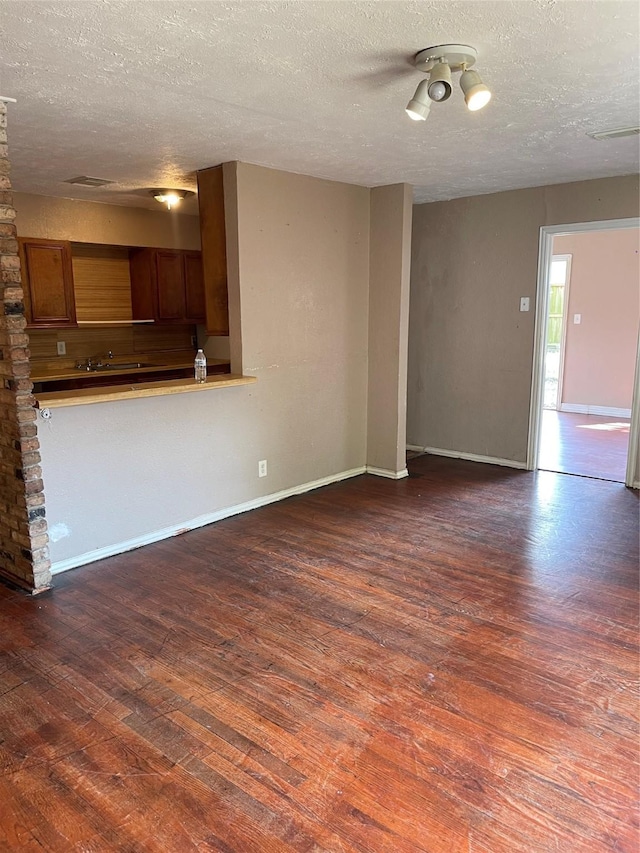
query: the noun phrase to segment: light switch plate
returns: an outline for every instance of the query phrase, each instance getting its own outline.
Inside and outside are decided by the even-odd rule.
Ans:
[[[520,300],[520,312],[528,312],[530,309],[530,298],[528,297],[522,297]]]
[[[581,314],[577,313],[578,314],[574,314],[573,319],[573,323],[577,325],[577,324],[581,324]]]
[[[58,341],[56,347],[57,345],[57,354],[63,356],[61,355],[66,355],[66,343],[63,341]]]

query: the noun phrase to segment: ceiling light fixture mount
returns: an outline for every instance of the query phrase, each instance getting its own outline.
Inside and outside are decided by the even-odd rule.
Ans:
[[[153,189],[150,192],[154,199],[160,203],[167,205],[168,210],[170,210],[186,198],[195,194],[191,191],[179,189],[165,189]]]
[[[470,70],[475,64],[478,56],[477,50],[470,45],[454,44],[442,44],[423,49],[414,55],[413,62],[417,70],[429,75],[428,80],[419,84],[413,97],[407,106],[406,111],[410,118],[417,120],[426,120],[430,107],[429,101],[440,102],[448,100],[452,91],[451,74],[461,72],[460,84],[469,111],[476,111],[486,105],[491,97],[491,93],[482,81],[478,73]]]
[[[474,47],[468,45],[452,44],[442,44],[421,50],[414,57],[413,62],[416,68],[425,73],[430,73],[434,67],[442,61],[446,62],[452,72],[457,72],[473,66],[477,60],[478,52]]]

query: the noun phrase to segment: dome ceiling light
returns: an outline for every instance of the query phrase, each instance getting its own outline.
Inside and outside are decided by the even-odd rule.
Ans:
[[[486,105],[491,98],[491,92],[482,81],[477,71],[470,70],[477,60],[478,52],[474,47],[468,45],[452,44],[443,44],[421,50],[414,56],[413,63],[418,70],[429,75],[427,80],[420,81],[413,97],[406,108],[407,115],[414,120],[426,120],[430,109],[429,101],[443,102],[449,99],[452,91],[451,74],[460,72],[460,85],[469,111],[477,111]]]
[[[167,205],[168,210],[177,205],[186,198],[195,194],[191,191],[179,189],[155,189],[150,191],[156,201]]]

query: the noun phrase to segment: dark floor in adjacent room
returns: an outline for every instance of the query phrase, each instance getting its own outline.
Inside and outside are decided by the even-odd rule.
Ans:
[[[625,479],[629,439],[630,419],[621,417],[607,417],[572,413],[546,409],[543,413],[538,465],[540,469],[611,480],[623,483]]]
[[[536,474],[422,455],[409,463],[411,477],[397,482],[366,475],[303,495],[57,577],[55,591],[34,599],[0,586],[0,850],[12,851],[234,852],[487,853],[637,852],[638,706],[636,694],[638,605],[638,495],[618,484],[541,472]]]

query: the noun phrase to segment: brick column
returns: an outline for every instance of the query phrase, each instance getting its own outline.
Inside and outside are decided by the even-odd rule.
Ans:
[[[0,101],[0,287],[2,310],[0,314],[0,576],[35,593],[49,588],[51,582],[45,502],[37,430],[37,414],[34,407],[25,316],[13,201],[10,184],[6,124],[6,103]]]

